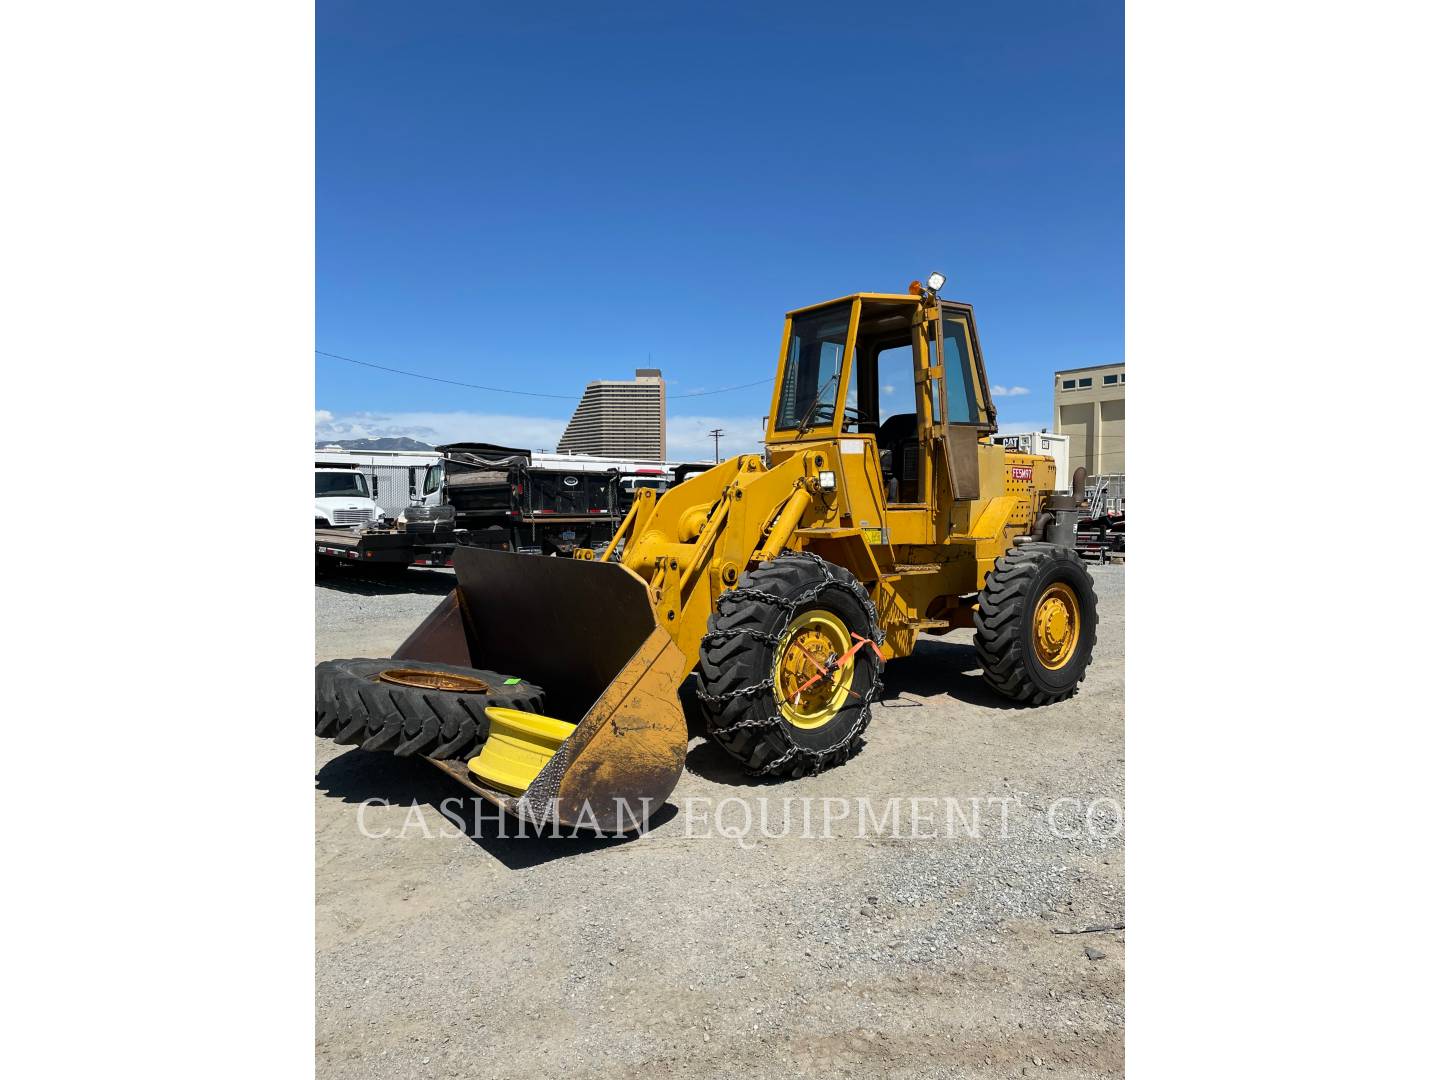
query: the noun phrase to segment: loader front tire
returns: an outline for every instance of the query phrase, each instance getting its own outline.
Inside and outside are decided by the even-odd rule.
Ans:
[[[820,772],[845,761],[856,752],[871,715],[871,701],[880,692],[883,663],[877,647],[884,639],[867,592],[848,571],[809,553],[787,552],[743,575],[734,588],[720,595],[702,644],[698,670],[699,696],[707,715],[710,737],[752,774],[796,777]],[[813,685],[805,686],[815,674],[821,677]]]
[[[1094,583],[1075,550],[1047,543],[1034,543],[1011,549],[995,563],[980,594],[975,619],[975,645],[985,681],[1002,696],[1027,705],[1047,705],[1072,696],[1084,679],[1093,654],[1098,620]]]
[[[337,743],[404,756],[420,755],[440,759],[467,759],[477,754],[489,733],[487,705],[543,713],[545,698],[541,688],[523,681],[508,682],[508,677],[496,672],[435,663],[392,659],[350,659],[323,662],[316,667],[316,735],[333,739]]]

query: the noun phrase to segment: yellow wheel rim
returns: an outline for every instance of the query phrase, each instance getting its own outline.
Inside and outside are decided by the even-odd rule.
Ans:
[[[1077,648],[1081,633],[1080,608],[1076,592],[1067,584],[1057,581],[1045,590],[1035,608],[1032,619],[1032,639],[1036,655],[1042,665],[1051,670],[1061,669],[1071,660]]]
[[[850,633],[843,621],[827,610],[813,609],[797,615],[781,635],[775,661],[773,676],[776,697],[782,718],[797,728],[814,729],[828,723],[840,710],[850,695],[856,662],[853,656],[841,663],[836,663],[851,646]]]

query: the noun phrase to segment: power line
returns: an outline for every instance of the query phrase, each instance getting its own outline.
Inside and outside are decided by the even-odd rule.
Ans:
[[[579,400],[573,395],[561,395],[505,389],[456,381],[371,363],[316,349],[316,354],[371,368],[431,381],[478,390],[527,396],[568,400]]]
[[[669,395],[675,398],[684,398],[704,396],[748,388],[760,385],[773,383],[773,378],[766,378],[753,382],[714,390],[693,392],[681,394]]]
[[[489,392],[573,401],[580,400],[576,395],[563,395],[524,391],[480,385],[437,377],[411,371],[390,367],[316,349],[315,354],[374,369],[440,383]],[[713,395],[770,383],[772,379],[766,378],[749,383],[712,390],[666,395],[673,399]]]

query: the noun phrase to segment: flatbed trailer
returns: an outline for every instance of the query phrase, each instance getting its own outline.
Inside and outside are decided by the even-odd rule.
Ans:
[[[1096,560],[1102,564],[1113,561],[1123,562],[1125,551],[1125,520],[1123,515],[1102,514],[1094,518],[1080,521],[1076,533],[1076,550],[1083,558]]]
[[[439,545],[429,545],[416,548],[411,562],[412,566],[437,568],[438,567],[453,567],[454,543]]]
[[[317,566],[323,560],[334,560],[353,565],[380,566],[398,569],[411,566],[440,567],[453,565],[454,543],[411,533],[401,529],[356,529],[315,529]]]

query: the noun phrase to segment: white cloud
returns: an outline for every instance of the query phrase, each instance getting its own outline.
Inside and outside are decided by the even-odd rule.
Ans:
[[[319,408],[315,412],[315,439],[321,441],[375,437],[408,437],[434,445],[464,441],[486,442],[535,450],[554,450],[566,426],[567,419],[468,412],[371,412],[338,413]],[[667,426],[667,456],[672,460],[713,460],[714,441],[707,432],[718,427],[724,431],[720,444],[721,459],[759,451],[764,434],[762,420],[757,416],[669,416]]]
[[[337,414],[321,409],[316,411],[315,435],[317,441],[374,437],[408,437],[434,445],[463,441],[487,442],[531,449],[553,450],[563,432],[566,421],[560,419],[466,412],[361,412]]]
[[[1019,386],[1006,387],[1002,385],[995,385],[991,387],[992,395],[996,397],[1017,396],[1029,395],[1030,391],[1028,388]]]
[[[887,385],[882,386],[882,392],[887,395],[893,394],[896,388],[892,385],[887,384]]]
[[[712,461],[714,457],[715,447],[714,439],[707,432],[718,427],[726,433],[720,438],[720,455],[722,460],[743,454],[760,452],[764,433],[762,418],[758,416],[733,416],[668,416],[666,435],[667,455],[670,460]]]

